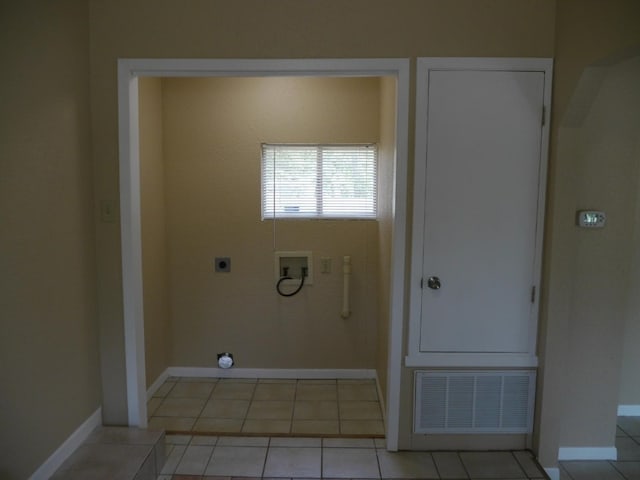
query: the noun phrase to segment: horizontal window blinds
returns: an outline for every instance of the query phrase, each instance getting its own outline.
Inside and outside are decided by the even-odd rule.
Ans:
[[[262,218],[375,218],[377,211],[377,148],[374,144],[358,145],[302,145],[262,144]]]

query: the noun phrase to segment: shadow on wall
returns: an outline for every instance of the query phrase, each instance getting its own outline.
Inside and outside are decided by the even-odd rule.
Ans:
[[[584,391],[593,381],[593,373],[598,371],[599,384],[597,389],[590,388],[591,394],[570,408],[581,410],[568,416],[564,431],[574,438],[585,438],[589,435],[580,419],[592,417],[597,411],[603,423],[612,426],[604,434],[613,439],[615,435],[615,419],[608,421],[614,406],[622,404],[636,405],[640,409],[640,383],[635,374],[640,366],[640,351],[635,347],[640,340],[640,303],[637,292],[640,288],[640,87],[640,47],[633,51],[611,57],[589,67],[582,74],[559,130],[558,155],[572,159],[572,178],[567,184],[575,201],[575,210],[601,210],[607,214],[606,226],[601,229],[578,228],[568,217],[566,223],[572,247],[571,258],[574,282],[570,292],[568,369],[573,375],[567,379],[569,391]],[[590,439],[591,444],[597,445],[602,439]],[[586,356],[584,350],[586,345],[592,346]],[[576,212],[564,212],[569,216]]]

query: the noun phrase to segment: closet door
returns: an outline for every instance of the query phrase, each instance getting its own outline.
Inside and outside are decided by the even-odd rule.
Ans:
[[[424,142],[416,161],[416,213],[422,217],[414,221],[414,240],[413,267],[420,284],[412,300],[412,316],[419,315],[418,321],[412,318],[413,355],[436,354],[464,364],[463,358],[499,357],[509,364],[509,356],[534,357],[537,309],[537,290],[542,221],[544,175],[543,160],[546,156],[544,121],[547,72],[534,69],[508,68],[508,64],[490,68],[431,68],[423,62],[420,66],[426,70],[418,87],[426,122],[420,122],[426,130],[416,137]]]

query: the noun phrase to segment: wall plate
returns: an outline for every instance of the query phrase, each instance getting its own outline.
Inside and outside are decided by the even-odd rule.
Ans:
[[[577,212],[576,223],[579,227],[586,228],[604,228],[606,221],[606,215],[603,211],[589,210],[581,210]]]
[[[215,271],[218,272],[222,272],[226,273],[230,272],[231,265],[230,264],[230,257],[216,257],[214,261]]]
[[[291,277],[291,280],[282,281],[284,285],[299,285],[301,277],[302,268],[306,268],[307,274],[305,278],[305,285],[313,285],[313,263],[311,251],[278,251],[274,253],[275,259],[275,279],[277,283],[283,276]]]

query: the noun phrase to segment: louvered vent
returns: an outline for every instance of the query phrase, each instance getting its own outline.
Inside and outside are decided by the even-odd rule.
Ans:
[[[415,375],[415,400],[414,429],[415,433],[530,433],[532,429],[535,377],[535,371],[417,371]]]

